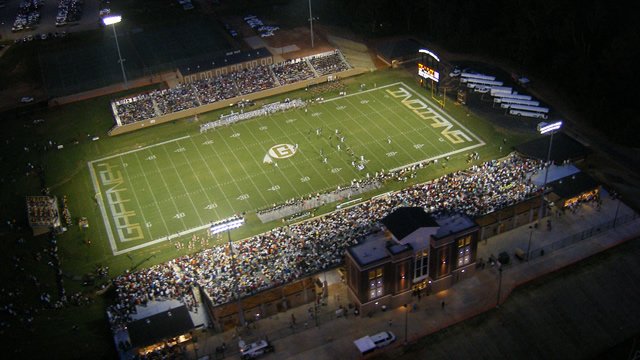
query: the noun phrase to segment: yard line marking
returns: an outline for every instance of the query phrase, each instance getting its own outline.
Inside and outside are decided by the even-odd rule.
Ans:
[[[315,159],[315,156],[311,157],[308,157],[308,162],[313,168],[319,176],[327,185],[331,189],[335,189],[337,185],[341,185],[336,183],[336,186],[332,186],[325,178],[323,172],[319,171],[317,167],[314,165],[314,161],[310,159]],[[304,115],[300,116],[303,120],[302,121],[313,129],[317,128],[317,125],[311,124],[308,122]],[[313,141],[309,140],[309,144],[314,150],[315,155],[320,153],[317,148],[313,143]],[[342,182],[341,184],[346,184],[346,181],[342,175],[338,174],[339,179],[340,178]],[[323,171],[327,171],[326,169],[322,169]],[[312,137],[317,135],[313,134]],[[320,135],[323,136],[325,135]]]
[[[109,159],[120,156],[125,155],[139,151],[145,150],[150,148],[162,145],[177,141],[191,137],[191,135],[187,135],[182,137],[162,142],[155,144],[150,145],[136,149],[131,150],[121,153],[109,156],[95,160],[89,162],[92,163],[97,162]]]
[[[449,114],[440,109],[439,107],[430,100],[420,94],[412,88],[408,86],[403,82],[400,82],[400,84],[404,85],[406,89],[414,93],[415,95],[428,103],[434,111],[440,113],[444,117],[446,117],[449,121],[454,123],[463,129],[470,135],[474,137],[477,141],[483,145],[487,145],[484,141],[474,133],[468,129]]]
[[[183,156],[186,162],[189,166],[197,181],[200,187],[200,191],[202,191],[205,195],[209,204],[212,204],[213,202],[209,196],[207,191],[200,180],[200,179],[190,162],[185,153],[183,151]],[[213,208],[211,209],[215,211],[216,219],[220,219],[220,215],[216,209],[217,208]],[[190,139],[196,150],[199,151],[196,144],[194,143],[192,139]],[[203,161],[206,166],[206,161]]]
[[[268,203],[264,197],[261,193],[258,187],[255,183],[251,178],[251,176],[246,170],[237,157],[233,151],[230,151],[235,158],[238,163],[255,188],[263,199],[264,203]],[[225,162],[216,152],[216,155],[223,166],[229,175],[234,179],[234,174],[230,171]],[[217,133],[225,144],[228,149],[232,150],[232,147],[226,142],[225,137],[220,134],[220,130],[215,130],[215,133]],[[238,185],[238,181],[232,181],[238,190],[240,194],[244,194],[244,190]],[[205,136],[206,138],[206,133]]]
[[[170,233],[170,230],[163,216],[162,209],[158,206],[158,202],[156,197],[154,191],[150,191],[153,199],[153,201],[156,205],[160,219],[161,219],[167,233]],[[142,164],[138,155],[138,154],[134,153],[133,155],[138,163],[139,167],[144,172],[144,168]],[[147,185],[150,190],[153,188],[149,182],[147,177],[144,177],[145,181]]]
[[[289,177],[282,175],[281,175],[291,187],[299,198],[302,195],[289,179]],[[274,142],[274,144],[277,144],[279,140],[274,139],[268,131],[267,130],[267,134]],[[292,167],[302,176],[304,176],[295,165],[294,166],[292,162],[291,168]],[[291,141],[291,140],[288,136],[285,141]],[[254,138],[256,138],[255,137],[252,132],[250,132]],[[284,131],[282,132],[285,134],[288,132]],[[290,166],[286,166],[282,168],[287,168]],[[271,118],[271,115],[268,115],[269,118]]]
[[[350,106],[355,107],[358,112],[362,114],[362,116],[354,116],[347,111],[347,116],[352,119],[352,121],[360,127],[369,137],[373,139],[377,147],[381,148],[383,154],[388,151],[381,143],[382,139],[377,138],[368,131],[367,128],[359,123],[358,119],[363,118],[368,120],[368,117],[360,108],[367,105],[372,109],[370,105],[364,104],[355,105],[348,100],[347,100]],[[380,159],[376,154],[378,153],[370,151],[377,160],[383,167],[385,162]],[[370,121],[378,128],[382,131],[385,132],[377,123],[377,121]],[[382,115],[376,109],[375,114],[382,119]],[[364,145],[360,139],[357,139],[360,143]],[[411,153],[406,154],[411,158]],[[394,128],[398,129],[394,125]]]
[[[178,177],[180,183],[185,191],[186,196],[189,200],[190,201],[195,212],[200,221],[200,223],[204,223],[204,222],[191,196],[188,196],[189,192],[189,191],[186,186],[182,180],[182,176],[181,175],[178,171],[177,167],[174,162],[171,155],[169,153],[166,148],[165,146],[164,149],[166,155],[167,155],[171,163],[174,167],[175,172]],[[189,164],[190,166],[189,161],[185,161]],[[184,224],[184,219],[183,222]]]
[[[129,180],[131,187],[134,199],[137,205],[140,210],[140,214],[142,217],[144,223],[143,225],[145,229],[146,229],[150,239],[154,238],[151,234],[149,227],[146,226],[147,222],[146,218],[143,211],[142,212],[142,207],[139,201],[133,186],[133,183]],[[119,158],[126,176],[129,178],[128,172],[123,159],[122,156]]]
[[[346,112],[346,116],[350,119],[351,123],[353,123],[363,130],[364,133],[370,138],[374,140],[373,143],[382,150],[382,153],[386,152],[383,146],[379,143],[378,139],[369,132],[364,126],[359,123],[358,119],[362,118],[367,119],[368,118],[365,113],[357,109],[363,116],[353,116],[350,112]],[[385,162],[381,160],[381,158],[377,156],[377,151],[370,151],[362,140],[357,137],[353,137],[363,148],[362,152],[367,151],[366,157],[370,155],[374,157],[380,164],[380,166],[384,166]],[[338,124],[340,120],[331,112],[330,116],[335,119]],[[355,105],[350,102],[348,102],[350,106],[354,106],[358,108],[362,105]],[[380,115],[376,110],[375,115]],[[362,175],[357,175],[358,178]]]
[[[210,224],[203,225],[191,228],[163,237],[145,243],[130,247],[126,249],[117,251],[114,252],[114,255],[119,255],[144,248],[153,245],[186,235],[202,230],[209,228]]]
[[[411,123],[402,116],[398,114],[395,110],[383,102],[380,102],[385,109],[388,114],[393,117],[398,119],[404,123],[408,125],[409,128],[412,128]],[[420,131],[415,131],[414,134],[418,134],[422,139],[430,144],[432,148],[438,150],[439,146],[437,146],[431,141],[430,137],[426,136]],[[414,150],[418,150],[422,153],[424,157],[428,157],[429,155],[425,150],[419,149],[409,150],[405,147],[399,147],[404,151],[412,158]],[[428,130],[428,133],[432,135],[431,138],[437,138],[440,136],[435,133],[433,129],[430,125],[426,125],[423,129]],[[407,132],[399,132],[410,142],[406,143],[410,145],[413,140],[407,136]],[[395,127],[394,123],[391,121],[387,121],[390,125]],[[381,117],[386,120],[384,116]]]
[[[170,189],[163,175],[161,174],[163,173],[158,170],[158,174],[164,185],[166,189],[166,194],[170,196],[167,197],[170,197],[173,203],[174,207],[176,211],[176,214],[181,212],[174,199],[174,195],[170,193]],[[184,228],[186,228],[186,224],[184,222],[183,218],[179,218],[182,223]],[[156,167],[157,168],[158,168],[157,161],[152,161]],[[161,215],[162,217],[162,212]]]
[[[257,191],[259,195],[262,199],[265,204],[269,203],[262,193],[263,191],[255,182],[252,178],[256,175],[251,175],[237,156],[235,151],[232,151],[232,154],[242,169],[249,177],[249,179],[252,184]],[[230,148],[228,143],[226,139],[222,138],[224,143]],[[242,138],[238,139],[246,149],[246,147],[242,142]],[[260,163],[260,161],[256,161],[258,163]]]

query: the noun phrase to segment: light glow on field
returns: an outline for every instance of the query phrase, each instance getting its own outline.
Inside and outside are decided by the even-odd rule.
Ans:
[[[469,151],[485,145],[481,139],[415,89],[400,82],[315,102],[309,105],[307,111],[300,109],[274,114],[197,134],[190,135],[88,162],[96,199],[100,209],[113,255],[122,254],[209,228],[211,224],[244,212],[250,212],[311,194],[327,192],[381,170],[395,170]]]

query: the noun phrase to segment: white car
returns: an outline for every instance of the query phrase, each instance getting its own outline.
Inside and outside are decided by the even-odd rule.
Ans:
[[[245,346],[240,349],[241,357],[244,360],[257,358],[262,355],[266,353],[273,352],[275,348],[266,340],[260,340],[253,343],[249,344]]]
[[[30,103],[34,101],[34,98],[30,96],[24,96],[26,97],[22,97],[20,100],[21,103]]]
[[[383,331],[381,332],[370,336],[371,340],[373,341],[377,348],[381,348],[386,346],[396,341],[396,337],[393,332],[389,331]]]

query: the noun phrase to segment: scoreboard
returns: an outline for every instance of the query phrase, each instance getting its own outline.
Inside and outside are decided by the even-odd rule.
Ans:
[[[430,68],[422,63],[418,63],[418,75],[423,78],[427,79],[431,79],[437,82],[439,81],[439,72],[434,69]]]
[[[439,82],[440,75],[439,71],[439,67],[440,61],[437,55],[430,51],[426,49],[419,49],[420,59],[418,63],[418,75],[425,79],[430,79],[436,82]]]

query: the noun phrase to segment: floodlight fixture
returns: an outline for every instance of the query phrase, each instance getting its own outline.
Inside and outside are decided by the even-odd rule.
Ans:
[[[113,15],[102,18],[104,26],[112,25],[118,56],[118,62],[120,66],[122,73],[125,89],[127,86],[127,79],[124,64],[125,59],[122,58],[122,56],[119,45],[118,38],[116,30],[116,24],[121,22],[123,16],[119,15]]]
[[[538,124],[537,129],[540,134],[545,134],[559,130],[562,126],[563,122],[561,121],[556,121],[558,122],[550,123],[542,122]]]
[[[232,217],[212,224],[209,230],[212,235],[215,234],[234,229],[241,227],[245,223],[244,218],[238,217]]]
[[[549,134],[549,140],[546,163],[545,164],[545,173],[544,180],[541,193],[541,198],[538,217],[538,222],[540,222],[544,213],[544,197],[546,190],[548,179],[548,175],[551,164],[551,157],[553,138],[554,133],[562,127],[563,121],[556,121],[558,122],[550,123],[542,122],[538,124],[537,129],[540,135],[544,135]],[[528,260],[529,255],[527,255]]]
[[[426,49],[419,49],[419,53],[423,53],[428,55],[432,57],[437,61],[439,62],[440,60],[438,56],[434,53]]]
[[[122,18],[122,16],[120,15],[111,15],[113,16],[108,16],[103,18],[102,20],[104,25],[106,25],[106,26],[115,24],[121,22]]]

